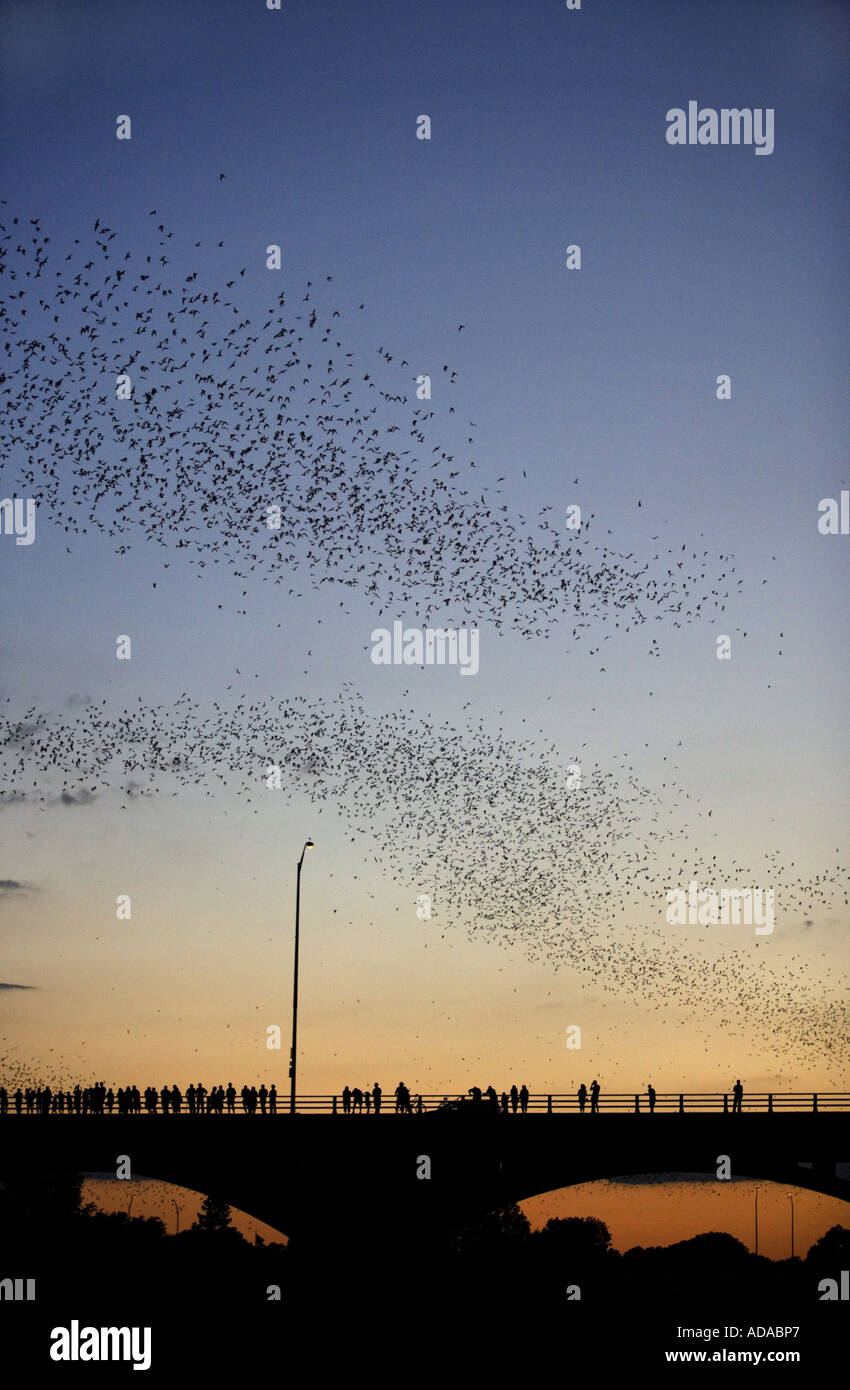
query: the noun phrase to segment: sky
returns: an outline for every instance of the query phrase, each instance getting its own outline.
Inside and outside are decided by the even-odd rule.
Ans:
[[[8,301],[6,414],[0,495],[21,498],[55,465],[60,493],[39,508],[32,546],[0,534],[0,694],[3,716],[0,891],[4,1076],[40,1082],[287,1084],[296,862],[307,837],[316,841],[302,872],[299,1090],[324,1095],[358,1083],[453,1095],[473,1084],[567,1093],[597,1076],[604,1091],[726,1091],[740,1075],[748,1091],[846,1090],[847,878],[847,536],[819,534],[818,503],[846,489],[845,107],[846,8],[833,3],[597,4],[317,4],[53,3],[0,5],[4,248],[24,299]],[[264,361],[266,313],[282,291],[312,360],[311,307],[351,355],[351,407],[375,407],[382,449],[402,438],[423,491],[415,526],[385,503],[386,534],[363,533],[344,564],[383,565],[377,593],[360,580],[341,589],[342,557],[300,536],[274,582],[242,566],[247,522],[224,530],[201,566],[201,476],[184,496],[200,532],[157,526],[135,487],[117,540],[72,508],[84,461],[72,431],[33,383],[47,379],[41,348],[28,368],[24,343],[49,331],[57,273],[101,274],[94,222],[112,229],[110,271],[129,253],[132,282],[148,257],[172,297],[137,298],[161,323],[185,285],[225,296],[256,338],[237,368],[222,358],[216,428],[237,435],[245,423],[242,373]],[[375,665],[372,632],[395,622],[478,626],[481,669]],[[191,757],[192,776],[99,766],[91,710],[150,710],[168,755]],[[689,103],[775,110],[775,149],[669,145],[665,113]],[[695,877],[702,886],[775,889],[775,929],[669,924],[666,895]],[[282,790],[263,784],[281,749],[272,736],[247,741],[222,782],[214,744],[200,737],[217,713],[283,701],[278,735],[291,739]],[[105,419],[127,352],[96,357],[71,300],[56,331],[82,361],[75,400]],[[677,617],[640,582],[621,608],[593,581],[615,554],[690,587]],[[124,419],[144,420],[143,389],[186,396],[133,323],[135,299],[121,323],[140,354]],[[512,526],[549,544],[568,581],[562,606],[522,602],[546,566],[524,541],[522,574],[512,566]],[[19,730],[39,712],[59,762],[48,768]],[[431,531],[455,537],[457,566],[423,567]],[[491,524],[483,551],[463,505],[481,492]],[[117,432],[97,450],[94,467],[126,474]],[[31,217],[49,265],[36,285],[31,244],[15,250]],[[565,547],[588,558],[582,598]],[[435,412],[420,440],[409,433],[414,408]],[[90,511],[108,527],[117,485]],[[259,499],[278,502],[254,453]],[[431,404],[414,398],[418,373],[432,376]],[[566,531],[565,508],[578,504],[585,531]],[[577,765],[583,786],[571,802],[563,778]],[[195,701],[191,738],[175,705]],[[132,659],[116,660],[118,636],[132,637]],[[116,118],[131,116],[132,139],[116,139]],[[147,748],[131,730],[118,758]],[[294,484],[283,506],[314,505]],[[581,269],[565,268],[569,245],[581,246]],[[268,245],[281,246],[281,269],[266,268]],[[716,398],[719,375],[731,377],[731,399]],[[163,488],[180,490],[169,458]],[[398,554],[386,538],[408,528]]]

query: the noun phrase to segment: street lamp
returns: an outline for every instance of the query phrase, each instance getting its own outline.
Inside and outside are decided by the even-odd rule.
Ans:
[[[758,1205],[759,1187],[756,1185],[755,1192],[755,1200],[754,1204],[755,1220],[755,1254],[758,1255]]]
[[[176,1215],[176,1227],[175,1234],[179,1234],[179,1225],[181,1209],[175,1198],[170,1198],[175,1209]]]
[[[306,851],[314,847],[311,839],[305,842],[297,867],[295,934],[292,1040],[289,1073],[291,1085],[290,1090],[290,1113],[294,1115],[296,1106],[296,1060],[299,959],[300,890],[301,871]]]
[[[794,1255],[794,1196],[789,1194],[789,1199],[791,1206],[791,1258],[793,1261]]]

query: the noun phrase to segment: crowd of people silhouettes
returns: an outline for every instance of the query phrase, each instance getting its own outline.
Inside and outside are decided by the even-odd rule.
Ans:
[[[16,1114],[138,1114],[144,1109],[146,1113],[185,1113],[194,1114],[231,1114],[236,1112],[237,1092],[231,1081],[226,1087],[220,1084],[208,1089],[201,1083],[188,1085],[184,1096],[178,1086],[148,1087],[142,1092],[135,1085],[113,1089],[101,1081],[90,1087],[75,1086],[72,1091],[47,1087],[17,1089],[10,1095],[5,1087],[0,1087],[0,1114],[8,1113],[10,1098]],[[274,1084],[269,1087],[243,1086],[238,1094],[243,1113],[277,1114],[278,1091]]]
[[[75,1086],[72,1090],[26,1087],[10,1092],[0,1085],[0,1114],[64,1114],[129,1115],[141,1113],[215,1115],[241,1113],[275,1115],[278,1111],[278,1093],[275,1085],[243,1086],[238,1094],[232,1082],[207,1088],[201,1083],[189,1084],[184,1095],[178,1086],[146,1087],[143,1092],[135,1085],[113,1089],[101,1081],[90,1087]],[[527,1114],[531,1098],[527,1085],[513,1086],[499,1095],[492,1085],[484,1089],[472,1085],[465,1096],[451,1102],[446,1096],[431,1109],[469,1109],[473,1111],[508,1114]],[[383,1090],[377,1081],[370,1087],[343,1087],[340,1107],[336,1095],[332,1100],[332,1113],[379,1115],[382,1110]],[[421,1094],[414,1096],[401,1080],[395,1089],[395,1114],[422,1114],[428,1109]],[[599,1114],[601,1087],[595,1078],[589,1088],[582,1082],[576,1094],[579,1113],[584,1114],[589,1104],[590,1114]],[[731,1114],[742,1114],[743,1087],[739,1078],[732,1089]],[[658,1096],[652,1085],[647,1083],[646,1092],[649,1114],[655,1111]],[[552,1114],[552,1096],[547,1097],[547,1111]],[[728,1111],[728,1096],[723,1096],[723,1109]],[[635,1111],[639,1109],[639,1095],[634,1096]]]
[[[367,1086],[363,1089],[357,1087],[351,1088],[346,1085],[342,1092],[342,1109],[344,1114],[357,1113],[362,1113],[365,1105],[365,1113],[371,1113],[373,1109],[376,1115],[380,1114],[381,1109],[383,1092],[377,1081],[371,1089]],[[397,1099],[396,1110],[399,1109],[397,1092]],[[337,1101],[334,1097],[334,1106]]]

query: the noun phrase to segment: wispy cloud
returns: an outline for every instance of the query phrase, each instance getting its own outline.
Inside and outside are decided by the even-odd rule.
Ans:
[[[0,990],[32,990],[38,988],[34,986],[11,983],[4,982],[0,982]]]
[[[15,791],[0,791],[0,810],[5,806],[26,801],[27,799],[26,793]]]
[[[96,798],[95,794],[85,789],[83,789],[76,793],[63,790],[59,799],[63,805],[70,806],[75,806],[91,804]]]

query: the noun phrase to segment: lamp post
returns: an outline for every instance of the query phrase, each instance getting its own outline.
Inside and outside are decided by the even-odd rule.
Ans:
[[[172,1205],[174,1206],[176,1215],[176,1227],[175,1234],[179,1234],[179,1227],[181,1208],[175,1199],[171,1197]]]
[[[791,1258],[793,1261],[794,1255],[794,1196],[789,1194],[789,1199],[791,1207]]]
[[[754,1204],[755,1220],[755,1254],[758,1255],[758,1203],[759,1189],[757,1185],[755,1189],[755,1200]]]
[[[289,1074],[291,1083],[290,1090],[290,1114],[294,1114],[296,1105],[297,1008],[298,1004],[299,954],[300,898],[300,885],[301,871],[306,851],[314,847],[311,839],[305,842],[297,867],[294,971],[292,1039]]]

